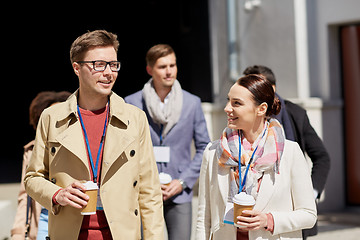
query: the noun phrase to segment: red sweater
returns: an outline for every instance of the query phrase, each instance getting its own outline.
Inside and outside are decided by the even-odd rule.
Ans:
[[[102,135],[107,112],[105,108],[95,111],[90,111],[79,108],[87,134],[92,157],[95,165]],[[97,210],[95,215],[84,216],[78,240],[79,239],[84,240],[97,240],[102,239],[107,240],[112,239],[111,233],[106,218],[105,214],[103,210]],[[100,185],[99,181],[100,181],[102,161],[102,148],[101,151],[98,167],[98,184]],[[91,171],[91,176],[93,176],[91,168],[90,159],[89,159],[88,163]],[[85,136],[84,138],[84,144],[85,142]]]

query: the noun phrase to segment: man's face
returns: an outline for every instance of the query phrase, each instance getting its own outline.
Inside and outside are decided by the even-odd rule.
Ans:
[[[101,97],[110,95],[113,86],[119,73],[111,71],[109,64],[104,71],[94,71],[92,63],[84,63],[80,64],[75,62],[74,61],[73,66],[75,74],[79,77],[79,88],[81,93],[86,95],[95,97],[100,95]],[[107,62],[112,61],[117,61],[117,55],[115,49],[111,46],[107,46],[105,47],[96,47],[92,48],[85,53],[83,61],[89,61],[102,60]]]
[[[177,71],[176,58],[174,53],[173,53],[166,56],[159,58],[155,63],[153,67],[147,66],[147,70],[148,74],[152,76],[154,83],[155,86],[160,86],[164,88],[171,88],[173,84],[177,77]]]

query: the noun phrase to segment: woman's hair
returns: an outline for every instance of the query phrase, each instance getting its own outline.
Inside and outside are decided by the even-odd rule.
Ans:
[[[165,44],[159,44],[154,46],[149,49],[146,55],[146,62],[148,66],[153,67],[156,62],[159,58],[164,57],[170,54],[174,53],[174,52],[173,48],[169,45]]]
[[[272,70],[269,68],[265,66],[261,65],[253,65],[255,66],[250,66],[246,68],[243,72],[244,75],[255,74],[260,74],[266,77],[267,80],[271,82],[272,85],[276,85],[276,79],[274,74]]]
[[[32,101],[30,105],[29,111],[30,125],[35,129],[36,129],[40,116],[44,109],[45,109],[55,103],[66,101],[66,100],[71,94],[70,92],[64,91],[59,92],[51,91],[45,91],[38,93],[38,94]]]
[[[265,115],[268,117],[272,115],[276,115],[280,112],[281,106],[281,102],[275,94],[274,90],[271,84],[263,75],[254,74],[250,74],[244,76],[237,80],[237,82],[240,86],[244,87],[251,92],[254,101],[257,106],[265,102],[268,106],[267,111]]]
[[[70,57],[71,63],[77,62],[78,61],[82,61],[85,53],[90,49],[96,47],[102,47],[113,46],[117,54],[119,43],[117,39],[117,35],[112,33],[105,30],[94,30],[96,31],[88,32],[78,37],[72,44],[70,50]]]

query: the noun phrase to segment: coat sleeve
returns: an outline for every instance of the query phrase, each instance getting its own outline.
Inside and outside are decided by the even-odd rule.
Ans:
[[[313,227],[316,221],[317,217],[317,213],[316,208],[315,201],[313,197],[313,191],[309,169],[298,144],[293,144],[293,151],[291,155],[292,156],[290,168],[291,194],[293,205],[293,211],[279,212],[275,211],[270,213],[274,216],[274,228],[273,235],[305,229]]]
[[[20,189],[18,197],[18,204],[14,222],[12,227],[11,232],[12,239],[24,239],[26,229],[25,228],[26,219],[27,203],[27,195],[25,189],[24,183],[23,182],[25,174],[25,171],[28,165],[30,157],[31,157],[32,150],[27,150],[25,149],[23,157],[22,173],[21,178]]]
[[[306,112],[303,123],[303,134],[305,146],[305,150],[311,160],[313,164],[311,176],[314,189],[319,192],[317,197],[319,197],[324,188],[330,167],[330,158],[328,153],[322,141],[317,134],[311,125],[308,118]]]
[[[184,180],[189,188],[192,189],[197,180],[199,176],[203,154],[204,149],[210,141],[207,128],[206,122],[203,111],[202,112],[201,102],[199,98],[197,98],[194,121],[193,137],[196,151],[194,157],[190,163],[187,169],[181,174],[179,178]]]
[[[139,128],[140,132],[140,150],[141,148],[140,157],[140,174],[139,189],[140,187],[139,198],[140,211],[142,222],[144,239],[149,239],[160,240],[164,238],[164,230],[163,207],[162,195],[155,158],[154,156],[152,143],[150,135],[149,127],[144,111],[140,117],[141,127]]]
[[[32,198],[54,214],[57,214],[59,209],[59,205],[53,206],[52,201],[52,196],[61,188],[49,181],[49,163],[47,141],[47,136],[50,116],[46,113],[45,109],[39,120],[39,123],[37,128],[35,142],[31,158],[25,175],[24,182],[26,191]]]
[[[313,128],[310,123],[306,110],[295,104],[289,101],[285,100],[286,109],[294,125],[294,132],[296,136],[296,140],[299,144],[302,150],[307,153],[313,164],[311,176],[314,189],[319,192],[317,197],[319,197],[324,188],[330,167],[330,157],[322,141]]]
[[[209,165],[211,161],[209,160],[208,147],[207,147],[203,155],[203,161],[201,166],[199,182],[198,206],[198,212],[196,228],[196,235],[195,239],[201,240],[205,240],[209,239],[210,235],[211,222],[210,201],[210,180]]]

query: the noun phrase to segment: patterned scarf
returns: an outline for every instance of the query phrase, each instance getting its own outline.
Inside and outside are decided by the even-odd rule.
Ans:
[[[144,86],[142,92],[149,114],[152,119],[155,123],[160,124],[164,126],[162,134],[164,138],[170,130],[176,125],[180,118],[182,109],[183,100],[183,96],[182,89],[180,83],[176,79],[169,94],[169,100],[162,111],[161,107],[160,109],[160,104],[161,100],[157,94],[153,85],[153,79],[151,78]]]
[[[251,195],[256,199],[258,191],[258,181],[265,172],[275,173],[279,174],[279,166],[284,147],[285,136],[281,124],[276,119],[272,119],[265,121],[265,126],[262,132],[252,145],[248,142],[240,131],[240,136],[242,140],[241,149],[241,175],[243,179],[244,177],[247,165],[255,149],[256,150],[248,172],[246,182],[243,191]],[[230,168],[230,174],[231,180],[230,185],[229,198],[231,198],[239,192],[239,171],[238,167],[239,145],[239,139],[238,130],[225,128],[221,137],[220,142],[216,150],[218,162],[220,168]]]

